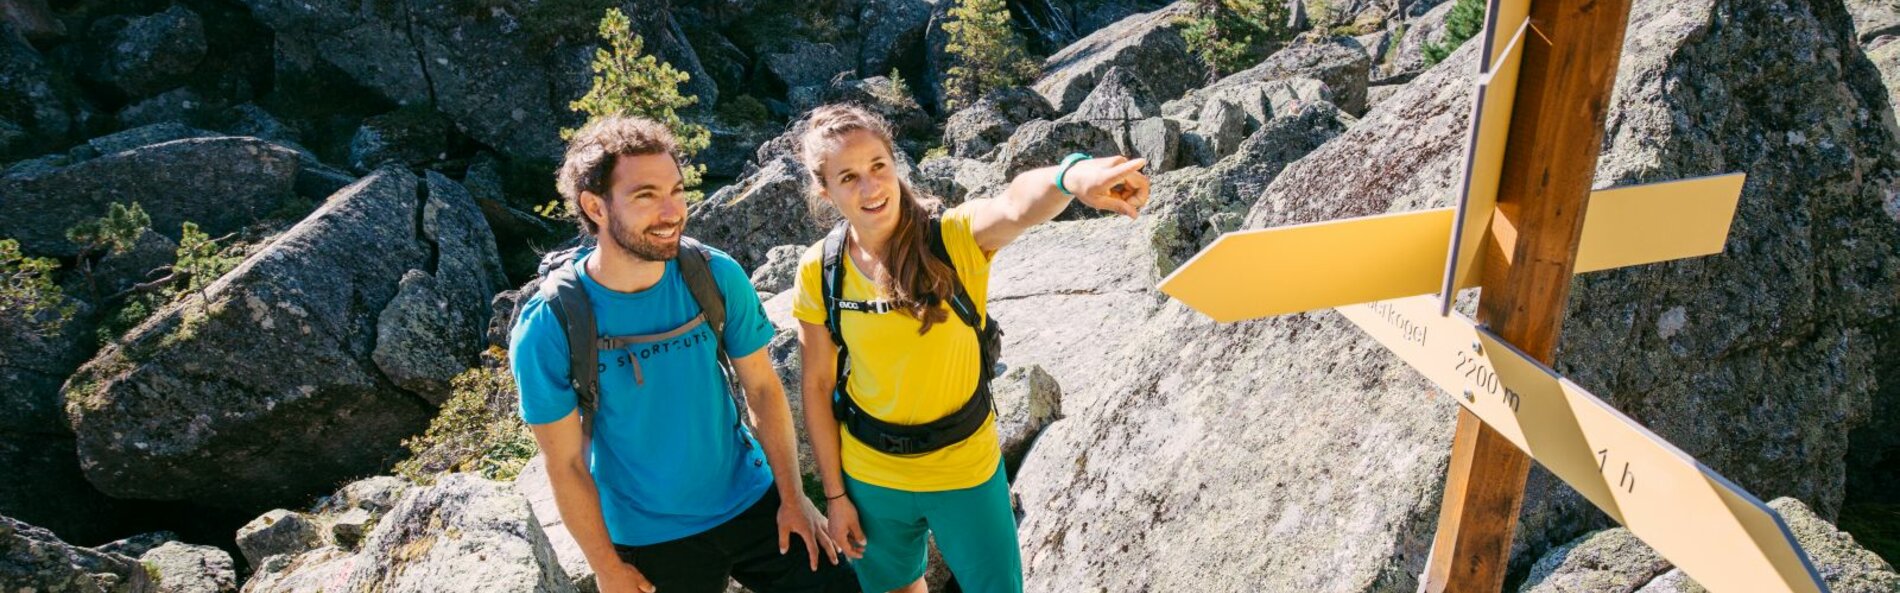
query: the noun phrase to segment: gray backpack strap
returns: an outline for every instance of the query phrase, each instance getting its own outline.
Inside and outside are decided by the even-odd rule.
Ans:
[[[572,265],[548,266],[546,277],[539,287],[540,296],[553,308],[567,338],[569,354],[569,380],[576,393],[584,435],[591,439],[593,418],[598,406],[600,387],[596,323],[592,307],[578,273]]]
[[[710,268],[710,254],[701,243],[689,237],[680,237],[679,255],[675,257],[680,273],[689,290],[701,308],[707,322],[712,327],[722,355],[724,355],[723,341],[726,316],[724,297]]]
[[[734,404],[736,417],[743,430],[748,406],[743,386],[739,381],[724,344],[724,330],[726,326],[726,309],[724,297],[710,266],[711,252],[695,239],[682,235],[675,260],[682,278],[702,311],[701,315],[713,333],[716,356]]]

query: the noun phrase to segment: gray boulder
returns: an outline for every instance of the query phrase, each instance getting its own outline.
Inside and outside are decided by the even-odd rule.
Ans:
[[[808,245],[781,245],[770,249],[763,263],[752,271],[751,280],[754,288],[762,293],[779,293],[792,288],[799,261]]]
[[[388,162],[417,166],[441,160],[447,156],[451,139],[452,122],[433,110],[412,108],[371,117],[365,120],[352,137],[349,146],[349,165],[358,173],[366,173]]]
[[[814,43],[799,41],[789,44],[785,51],[768,54],[762,57],[762,69],[772,81],[789,89],[825,85],[842,73],[849,73],[847,77],[855,78],[856,68],[855,60],[848,58],[834,45],[827,43]]]
[[[791,156],[780,156],[765,162],[761,170],[721,189],[689,209],[687,234],[730,254],[745,270],[752,270],[765,262],[768,250],[779,245],[812,243],[822,236],[823,229],[810,221],[806,199],[810,177],[804,166]]]
[[[1163,105],[1163,115],[1183,122],[1183,161],[1207,167],[1235,151],[1241,142],[1279,115],[1299,112],[1316,103],[1333,103],[1336,97],[1332,89],[1322,80],[1299,76],[1280,79],[1260,79],[1243,72],[1229,77]]]
[[[915,188],[942,201],[949,207],[971,199],[991,196],[1007,182],[998,169],[989,163],[975,159],[950,156],[931,159],[920,163],[911,177]]]
[[[1890,38],[1900,33],[1900,6],[1884,0],[1845,0],[1845,4],[1854,23],[1858,41],[1870,49],[1885,45],[1884,39]]]
[[[590,84],[588,68],[598,36],[591,24],[599,14],[582,20],[591,26],[548,31],[546,4],[526,0],[503,0],[485,4],[479,11],[455,2],[403,0],[367,6],[350,0],[244,0],[253,17],[274,33],[277,92],[322,96],[353,83],[401,106],[432,106],[455,122],[460,131],[488,146],[520,157],[558,159],[564,148],[557,131],[580,124],[582,118],[567,108],[569,102],[585,94]],[[702,108],[717,104],[718,89],[703,69],[681,30],[666,11],[633,2],[617,2],[646,41],[646,50],[693,77],[681,90],[684,95],[699,97]],[[329,73],[338,73],[345,81],[332,81]]]
[[[330,593],[340,590],[347,584],[350,573],[362,559],[348,551],[334,546],[325,546],[296,556],[284,555],[272,556],[261,565],[252,565],[253,571],[241,588],[245,593]]]
[[[213,546],[194,545],[177,542],[168,542],[140,556],[139,561],[152,572],[156,573],[158,593],[236,593],[237,581],[232,557],[226,552]]]
[[[1620,527],[1590,533],[1556,548],[1537,561],[1521,590],[1525,593],[1550,593],[1568,591],[1612,591],[1646,593],[1707,593],[1698,584],[1626,530]],[[1851,535],[1837,529],[1797,499],[1784,497],[1768,503],[1782,517],[1831,592],[1849,593],[1888,593],[1900,589],[1900,577],[1889,563],[1857,543]]]
[[[1535,563],[1520,593],[1553,593],[1579,591],[1593,591],[1631,593],[1671,569],[1670,563],[1626,529],[1619,528],[1593,532],[1553,549]]]
[[[283,554],[296,555],[319,547],[324,541],[319,525],[308,515],[283,509],[275,509],[253,520],[237,531],[236,542],[248,565],[258,566],[268,558]]]
[[[98,297],[107,297],[164,274],[150,274],[175,262],[178,243],[152,229],[144,229],[130,248],[124,251],[109,251],[94,264],[92,270],[92,286],[88,287],[82,279],[69,289],[75,295],[86,295],[94,289]]]
[[[176,241],[182,222],[195,221],[205,233],[219,237],[265,217],[293,196],[300,166],[298,153],[254,138],[226,137],[177,140],[108,155],[64,167],[10,174],[0,179],[0,236],[15,237],[29,254],[73,256],[78,248],[64,238],[64,230],[80,222],[104,215],[111,203],[139,203],[151,218],[151,228]]]
[[[1024,123],[1000,148],[995,163],[1006,179],[1014,178],[1017,174],[1035,168],[1058,165],[1067,154],[1079,152],[1100,156],[1117,154],[1119,149],[1113,136],[1099,127],[1086,122],[1070,120],[1047,121],[1038,120]]]
[[[969,107],[951,114],[944,123],[943,144],[952,156],[981,159],[991,156],[995,147],[1007,140],[1020,124],[1037,119],[1053,119],[1057,117],[1053,109],[1041,95],[1024,88],[1005,88],[991,92]]]
[[[362,509],[374,515],[379,515],[391,509],[412,485],[408,480],[395,476],[374,476],[347,484],[325,500],[319,507],[321,511],[330,512]]]
[[[561,569],[574,585],[577,593],[598,593],[598,586],[593,569],[588,563],[578,543],[565,526],[548,477],[545,456],[536,455],[521,471],[513,483],[514,490],[529,502],[534,517]],[[808,447],[804,439],[800,439],[800,447]],[[802,426],[802,418],[794,419]]]
[[[19,35],[0,34],[0,96],[7,97],[9,106],[0,118],[8,131],[0,134],[0,159],[22,158],[82,138],[90,128],[97,124],[97,113],[79,91],[68,69],[49,64],[39,51]]]
[[[1443,2],[1420,17],[1407,21],[1404,35],[1393,49],[1388,59],[1380,68],[1381,78],[1396,77],[1415,74],[1424,71],[1428,66],[1424,48],[1430,45],[1446,43],[1446,19],[1456,2]]]
[[[1142,261],[1155,256],[1133,221],[1106,219],[1039,226],[997,257],[990,292],[999,318],[1011,320],[1007,346],[1018,364],[1039,364],[1062,384],[1066,419],[1047,428],[1026,459],[1013,488],[1025,512],[1020,527],[1029,590],[1412,590],[1430,551],[1456,405],[1334,313],[1323,311],[1219,326],[1152,291],[1158,275]],[[1867,62],[1855,60],[1845,11],[1827,2],[1775,8],[1639,0],[1632,16],[1598,178],[1600,185],[1745,170],[1751,174],[1727,254],[1578,278],[1558,359],[1562,371],[1717,471],[1761,496],[1816,494],[1822,517],[1839,504],[1849,431],[1884,413],[1869,390],[1893,369],[1874,355],[1887,343],[1896,295],[1895,222],[1879,211],[1893,166],[1893,135],[1877,116],[1881,91]],[[1460,170],[1474,48],[1465,47],[1348,130],[1281,171],[1248,214],[1248,229],[1442,205]],[[1531,481],[1516,554],[1522,570],[1548,549],[1593,529],[1602,518],[1539,469]],[[1657,322],[1677,305],[1686,312],[1664,337]],[[1723,89],[1717,103],[1669,89]],[[1180,546],[1181,541],[1219,541],[1220,546]],[[1139,572],[1118,559],[1143,557]]]
[[[948,4],[939,0],[867,0],[861,9],[858,32],[862,36],[857,63],[859,72],[875,75],[884,74],[907,63],[920,63],[923,57],[924,37],[931,17],[938,4]]]
[[[11,590],[56,593],[154,593],[159,591],[144,567],[136,560],[119,554],[107,553],[67,544],[50,531],[0,515],[0,559],[0,580]]]
[[[1176,168],[1181,135],[1181,127],[1176,121],[1159,117],[1153,117],[1131,124],[1128,133],[1128,145],[1124,152],[1132,156],[1147,159],[1150,164],[1149,172],[1167,171]]]
[[[1255,83],[1303,78],[1312,78],[1323,82],[1332,94],[1330,100],[1344,112],[1358,117],[1367,111],[1366,96],[1370,78],[1371,61],[1363,50],[1348,42],[1325,41],[1293,43],[1254,66],[1221,79],[1213,87],[1220,89],[1240,87]]]
[[[203,18],[184,6],[174,5],[163,11],[151,15],[120,20],[109,18],[96,23],[93,34],[101,45],[98,69],[94,76],[129,96],[145,96],[179,85],[184,77],[192,73],[204,58],[208,48]]]
[[[403,277],[413,269],[432,276],[447,308],[412,307],[398,315],[466,319],[470,338],[447,354],[472,361],[479,349],[480,313],[501,280],[490,231],[460,185],[434,174],[421,181],[402,169],[384,168],[333,196],[316,213],[272,240],[204,292],[170,306],[89,361],[66,385],[67,411],[89,479],[107,493],[122,497],[194,501],[213,507],[252,508],[296,503],[345,477],[373,470],[399,449],[401,438],[421,431],[432,411],[427,401],[393,383],[383,366],[394,358],[374,354],[418,349],[375,331],[383,312],[399,299]],[[143,397],[152,391],[174,394],[166,398]]]
[[[432,487],[411,489],[362,544],[357,563],[349,576],[349,589],[384,591],[392,593],[437,591],[504,592],[572,592],[576,590],[562,569],[527,499],[506,485],[466,473],[447,475]]]
[[[1190,52],[1178,29],[1182,26],[1177,18],[1186,14],[1185,4],[1176,4],[1164,9],[1130,16],[1091,34],[1062,49],[1043,62],[1043,75],[1032,86],[1060,113],[1067,113],[1076,109],[1101,77],[1112,67],[1118,67],[1144,82],[1154,94],[1151,98],[1156,101],[1171,100],[1200,85],[1205,79],[1205,70],[1198,57]]]
[[[52,41],[67,34],[66,26],[48,6],[46,0],[17,0],[9,4],[8,10],[0,17],[23,38],[37,42]]]
[[[1121,154],[1133,152],[1132,127],[1136,121],[1160,116],[1160,105],[1154,101],[1146,85],[1119,67],[1112,67],[1100,76],[1100,80],[1074,111],[1063,117],[1064,121],[1083,121],[1100,128],[1114,138]]]
[[[178,87],[143,99],[128,105],[117,113],[119,124],[126,126],[142,126],[168,122],[188,122],[194,125],[205,125],[227,105],[219,99],[206,97],[190,87]]]
[[[71,149],[67,155],[72,162],[83,161],[181,139],[247,136],[261,139],[296,152],[298,160],[294,185],[295,195],[312,200],[321,200],[355,180],[357,176],[319,162],[315,154],[295,143],[296,134],[261,109],[247,104],[230,110],[237,119],[225,128],[225,133],[196,128],[174,121],[166,121],[127,129],[90,139],[82,146]],[[40,170],[51,171],[58,166],[50,166]]]
[[[137,558],[158,547],[172,542],[179,541],[177,534],[169,531],[155,531],[136,535],[109,542],[95,547],[96,551],[118,554],[133,558]]]
[[[1061,390],[1055,379],[1040,367],[1032,365],[1012,368],[994,380],[991,385],[996,411],[996,429],[1007,471],[1012,476],[1020,469],[1022,460],[1028,453],[1037,436],[1047,427],[1062,417]]]
[[[811,86],[794,89],[791,98],[796,109],[804,111],[828,104],[843,103],[854,104],[867,109],[886,120],[901,150],[920,153],[924,140],[931,135],[934,122],[912,95],[907,85],[899,84],[884,76],[874,76],[860,80],[838,80],[825,85]]]
[[[1182,169],[1158,180],[1145,215],[1157,276],[1166,276],[1225,232],[1238,230],[1243,217],[1282,170],[1345,131],[1349,123],[1337,109],[1326,103],[1319,103],[1270,121],[1211,167]]]

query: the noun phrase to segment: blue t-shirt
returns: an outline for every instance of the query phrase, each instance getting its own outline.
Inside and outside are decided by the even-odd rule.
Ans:
[[[773,478],[757,440],[736,424],[739,413],[718,367],[711,326],[703,325],[669,340],[600,352],[601,395],[594,423],[589,464],[598,488],[604,521],[612,541],[622,545],[649,545],[697,534],[733,518],[761,497]],[[567,341],[555,309],[537,294],[525,303],[510,338],[511,365],[521,393],[521,416],[530,425],[561,420],[576,408],[576,395],[570,384]],[[668,261],[662,279],[650,288],[634,293],[616,292],[599,284],[585,274],[585,255],[575,260],[602,336],[650,335],[674,331],[701,313],[674,262]],[[774,331],[743,269],[725,253],[709,248],[711,269],[728,309],[724,340],[730,358],[753,354],[768,343]]]

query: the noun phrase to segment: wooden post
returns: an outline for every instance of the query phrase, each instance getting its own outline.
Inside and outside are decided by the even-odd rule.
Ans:
[[[1507,341],[1548,366],[1559,337],[1587,201],[1601,147],[1603,129],[1625,33],[1630,0],[1534,0],[1530,9],[1532,32],[1527,36],[1498,195],[1498,224],[1508,224],[1518,232],[1508,260],[1495,252],[1484,263],[1478,319]],[[1450,591],[1501,591],[1531,458],[1461,407],[1433,552],[1421,589],[1434,593]]]

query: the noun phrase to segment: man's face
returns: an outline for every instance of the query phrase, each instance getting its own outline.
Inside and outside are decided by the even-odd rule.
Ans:
[[[619,156],[610,177],[609,200],[583,200],[583,207],[602,230],[603,245],[608,241],[634,256],[651,261],[672,260],[677,254],[679,238],[686,218],[685,190],[678,165],[671,155],[652,154],[636,156]]]

